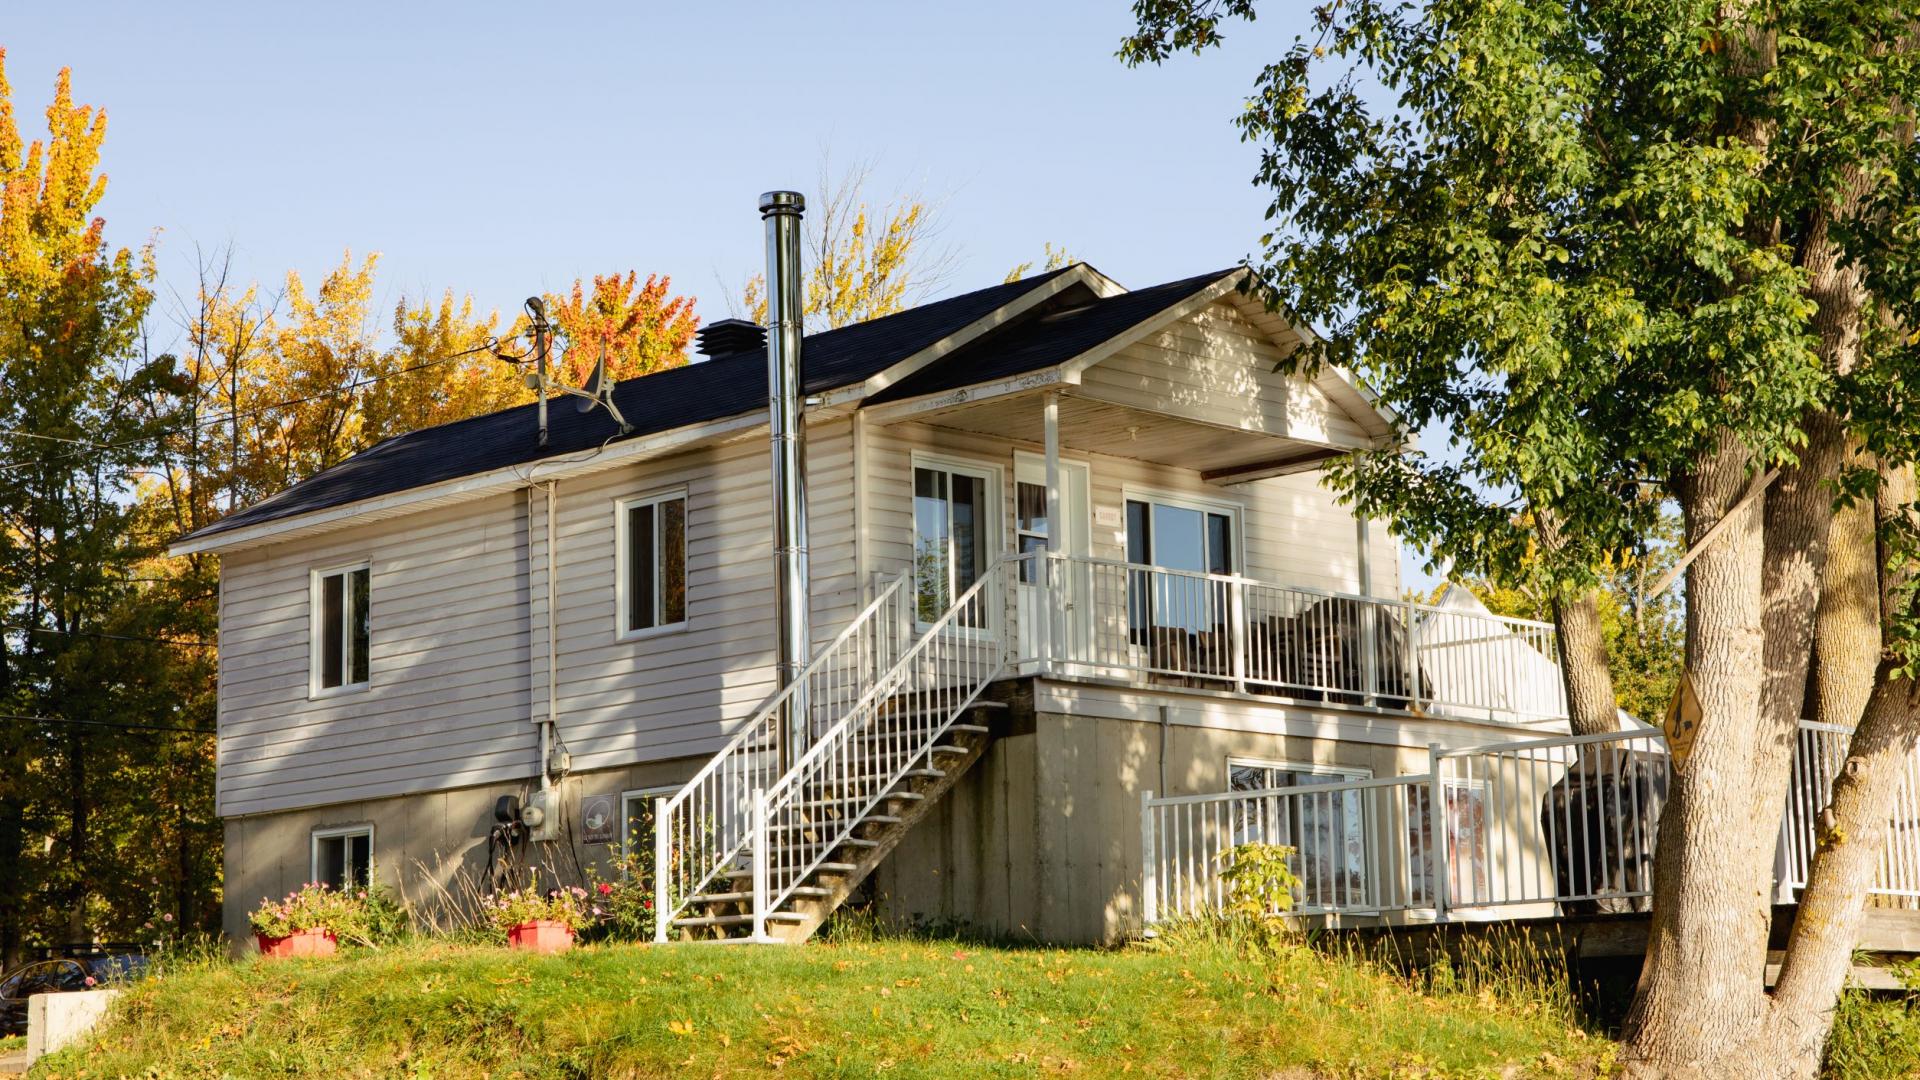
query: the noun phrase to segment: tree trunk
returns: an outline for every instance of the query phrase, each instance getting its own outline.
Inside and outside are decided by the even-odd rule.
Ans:
[[[1778,1076],[1813,1077],[1817,1074],[1835,1007],[1849,971],[1867,894],[1874,880],[1888,833],[1889,810],[1920,735],[1920,687],[1905,678],[1881,680],[1850,743],[1847,759],[1834,783],[1831,801],[1819,817],[1818,846],[1796,916],[1766,1026],[1754,1051],[1758,1059],[1779,1062]],[[1889,674],[1892,663],[1882,664],[1882,676]]]
[[[1816,627],[1804,717],[1816,722],[1851,727],[1859,722],[1874,688],[1876,663],[1881,651],[1880,597],[1873,500],[1859,497],[1840,509],[1831,522],[1826,565]],[[1850,440],[1845,459],[1851,463],[1860,460],[1859,440]]]
[[[1618,731],[1618,711],[1596,593],[1591,591],[1575,598],[1555,597],[1554,609],[1561,670],[1566,693],[1570,726],[1575,735],[1603,734]]]
[[[1625,1064],[1639,1076],[1731,1076],[1730,1049],[1750,1044],[1767,1013],[1763,979],[1769,923],[1769,896],[1777,814],[1755,813],[1766,799],[1752,757],[1762,732],[1764,494],[1742,509],[1715,542],[1701,549],[1687,573],[1687,667],[1703,713],[1690,758],[1676,766],[1659,828],[1648,952],[1626,1028]],[[1748,494],[1754,463],[1746,449],[1724,434],[1681,486],[1688,544],[1695,544]]]

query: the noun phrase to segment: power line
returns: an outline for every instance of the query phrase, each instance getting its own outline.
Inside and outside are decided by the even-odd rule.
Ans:
[[[115,634],[102,632],[67,630],[45,627],[32,627],[10,624],[0,624],[0,631],[46,634],[75,637],[83,637],[122,641],[216,648],[217,642],[191,639]]]
[[[343,395],[372,384],[444,364],[483,352],[497,352],[498,339],[491,339],[481,345],[385,373],[357,380],[333,389],[231,412],[202,420],[182,427],[166,429],[151,435],[110,443],[102,443],[68,437],[49,435],[12,428],[0,428],[0,435],[56,442],[73,446],[74,450],[87,449],[108,450],[124,448],[221,425],[277,409]],[[47,462],[47,457],[0,462],[0,471],[11,471],[16,468]],[[62,457],[75,451],[68,451],[55,457]]]
[[[35,723],[66,724],[80,726],[90,726],[129,730],[160,731],[216,735],[218,730],[212,728],[190,727],[104,721],[26,714],[16,714],[0,713],[0,720]]]

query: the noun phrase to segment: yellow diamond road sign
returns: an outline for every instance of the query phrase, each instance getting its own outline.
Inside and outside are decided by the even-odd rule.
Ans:
[[[1703,710],[1688,672],[1683,670],[1665,718],[1664,731],[1672,761],[1676,769],[1683,769],[1691,753],[1703,715]]]

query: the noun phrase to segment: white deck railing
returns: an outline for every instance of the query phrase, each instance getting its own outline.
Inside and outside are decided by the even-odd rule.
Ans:
[[[1043,602],[1028,607],[1029,617],[1044,611],[1044,625],[1028,628],[1025,637],[1050,666],[1065,673],[1155,681],[1467,719],[1519,722],[1565,717],[1564,693],[1557,667],[1557,644],[1553,624],[1264,582],[1235,575],[1202,573],[1055,553],[1047,557]]]
[[[688,899],[703,890],[742,856],[752,838],[752,793],[771,787],[792,762],[783,760],[783,734],[799,716],[810,730],[824,730],[853,708],[898,662],[915,640],[910,579],[905,572],[891,581],[807,666],[798,678],[773,694],[686,785],[669,798],[656,800],[654,865],[656,936],[664,941],[671,921],[685,906]]]
[[[916,768],[927,768],[929,753],[991,683],[1007,672],[1009,657],[1005,619],[1006,588],[1028,557],[1007,555],[995,561],[923,631],[886,674],[814,741],[806,753],[762,794],[761,833],[754,845],[754,911],[761,916],[781,907],[793,893]]]
[[[1798,734],[1786,813],[1783,818],[1778,867],[1781,888],[1790,896],[1805,888],[1816,844],[1818,815],[1830,800],[1834,781],[1845,762],[1852,730],[1837,725],[1803,722]],[[1920,752],[1908,758],[1891,815],[1889,833],[1873,889],[1874,895],[1920,899]]]
[[[1645,729],[1604,735],[1551,737],[1429,752],[1429,771],[1397,777],[1230,793],[1142,798],[1143,902],[1146,923],[1215,910],[1225,898],[1222,857],[1238,843],[1261,842],[1290,846],[1300,885],[1294,900],[1301,913],[1365,915],[1418,910],[1440,919],[1471,911],[1525,914],[1643,911],[1650,904],[1658,820],[1667,800],[1670,765],[1662,735]],[[1782,817],[1779,884],[1787,898],[1804,883],[1815,841],[1815,819],[1830,795],[1833,776],[1844,759],[1848,730],[1803,722],[1793,762],[1789,798]],[[1920,757],[1915,753],[1899,793],[1874,897],[1920,897]]]

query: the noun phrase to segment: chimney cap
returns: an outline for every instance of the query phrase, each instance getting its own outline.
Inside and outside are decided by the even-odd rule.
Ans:
[[[745,352],[765,350],[766,344],[766,330],[760,325],[745,319],[729,318],[706,324],[696,333],[696,349],[709,358]]]
[[[763,193],[759,200],[759,207],[763,217],[781,213],[800,214],[805,211],[805,200],[800,192],[788,190],[778,190]]]

